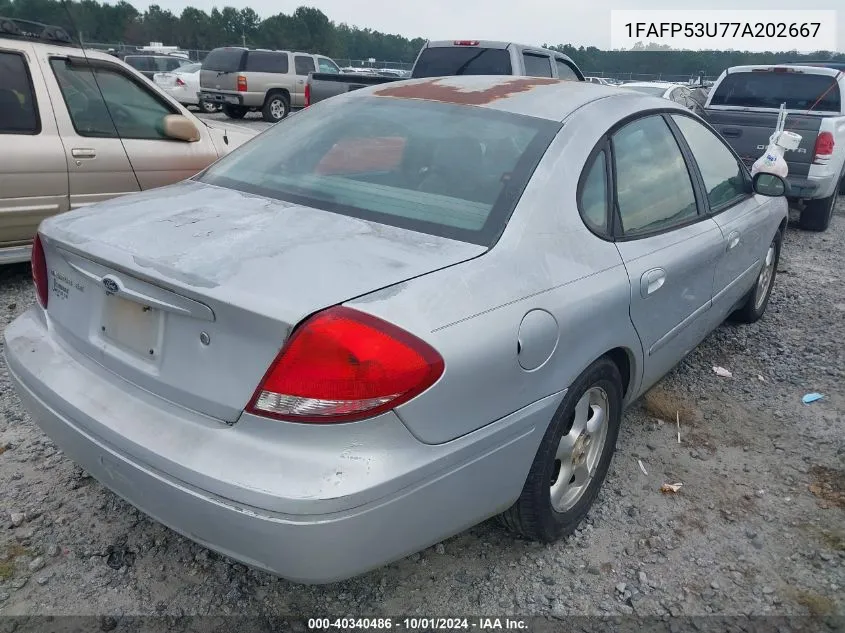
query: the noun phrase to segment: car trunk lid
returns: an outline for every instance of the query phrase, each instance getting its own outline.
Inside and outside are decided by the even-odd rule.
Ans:
[[[50,287],[48,312],[56,334],[78,351],[130,382],[161,397],[226,422],[235,422],[294,326],[311,313],[477,256],[486,250],[481,246],[415,232],[190,181],[108,202],[48,219],[42,226]]]

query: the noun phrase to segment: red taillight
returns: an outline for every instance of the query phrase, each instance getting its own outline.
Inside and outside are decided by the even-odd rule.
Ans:
[[[304,106],[306,107],[310,106],[311,102],[311,87],[310,83],[306,83],[304,91]]]
[[[248,413],[290,421],[331,423],[346,422],[368,418],[403,404],[427,389],[439,379],[445,369],[443,359],[431,346],[407,332],[376,317],[345,307],[334,307],[312,316],[297,328],[268,371],[247,408]]]
[[[456,46],[475,46],[479,45],[479,41],[475,40],[457,40],[452,43]]]
[[[818,134],[815,145],[814,152],[814,158],[830,158],[834,151],[834,147],[835,143],[833,133],[826,131]]]
[[[33,282],[35,286],[37,299],[40,306],[46,310],[48,302],[48,287],[46,261],[40,234],[36,234],[31,251],[31,269]]]
[[[183,86],[187,85],[185,83],[181,78],[177,77],[175,81],[175,84],[178,86]]]
[[[237,80],[237,91],[243,92],[247,92],[247,81],[246,77],[242,75],[238,75]]]

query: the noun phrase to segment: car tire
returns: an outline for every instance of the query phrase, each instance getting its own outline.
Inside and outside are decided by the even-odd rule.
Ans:
[[[229,118],[236,119],[242,119],[245,115],[247,111],[246,107],[228,104],[223,104],[223,110],[224,114]]]
[[[778,230],[769,246],[762,266],[753,286],[746,295],[743,305],[730,316],[730,320],[741,323],[754,323],[762,317],[767,307],[771,294],[777,272],[782,245],[782,231]]]
[[[823,232],[829,227],[839,194],[839,187],[833,193],[826,198],[808,201],[805,207],[801,212],[799,222],[799,227],[804,230],[819,232]]]
[[[572,384],[548,427],[532,464],[521,494],[515,504],[500,516],[500,520],[509,530],[533,540],[549,543],[569,535],[577,528],[590,509],[606,476],[615,448],[622,416],[623,386],[619,369],[609,357],[602,357],[589,366]],[[582,483],[575,481],[579,472]]]
[[[275,123],[287,117],[290,112],[290,107],[289,98],[283,93],[276,92],[268,95],[262,109],[262,114],[264,121]]]
[[[845,177],[844,175],[841,181],[840,180],[839,193],[841,195],[845,195]]]
[[[199,101],[199,109],[203,112],[209,114],[214,113],[218,111],[218,107],[216,104],[205,101]]]

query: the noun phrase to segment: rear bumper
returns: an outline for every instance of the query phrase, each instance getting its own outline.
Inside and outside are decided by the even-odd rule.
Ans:
[[[0,266],[8,264],[26,262],[30,261],[31,257],[31,244],[26,245],[12,246],[4,248],[0,247]]]
[[[200,88],[200,97],[205,101],[221,104],[237,105],[247,107],[259,108],[263,106],[264,95],[260,93],[220,91]]]
[[[826,198],[834,193],[840,184],[841,170],[829,165],[812,165],[810,169],[810,174],[806,176],[799,176],[787,175],[787,179],[790,189],[788,196],[795,199],[817,199]]]
[[[140,390],[87,359],[75,356],[53,336],[48,317],[37,307],[15,320],[5,331],[5,354],[10,376],[18,394],[39,425],[66,454],[106,486],[155,519],[191,539],[242,562],[298,582],[322,583],[345,579],[418,551],[506,509],[518,496],[546,426],[564,393],[557,393],[455,441],[431,447],[416,440],[392,412],[360,423],[323,427],[275,422],[246,415],[233,427],[201,417]]]

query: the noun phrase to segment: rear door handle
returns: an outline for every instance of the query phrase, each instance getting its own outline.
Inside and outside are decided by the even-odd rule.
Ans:
[[[741,233],[738,231],[733,231],[728,237],[728,241],[726,250],[729,251],[735,248],[740,245],[741,241]]]
[[[722,135],[726,137],[738,137],[742,135],[742,130],[738,128],[723,128],[721,131]]]
[[[656,268],[645,272],[641,278],[641,296],[645,298],[657,291],[665,284],[666,278],[666,272],[661,268]]]
[[[96,153],[95,149],[91,148],[73,148],[71,151],[72,156],[75,158],[96,158]]]

